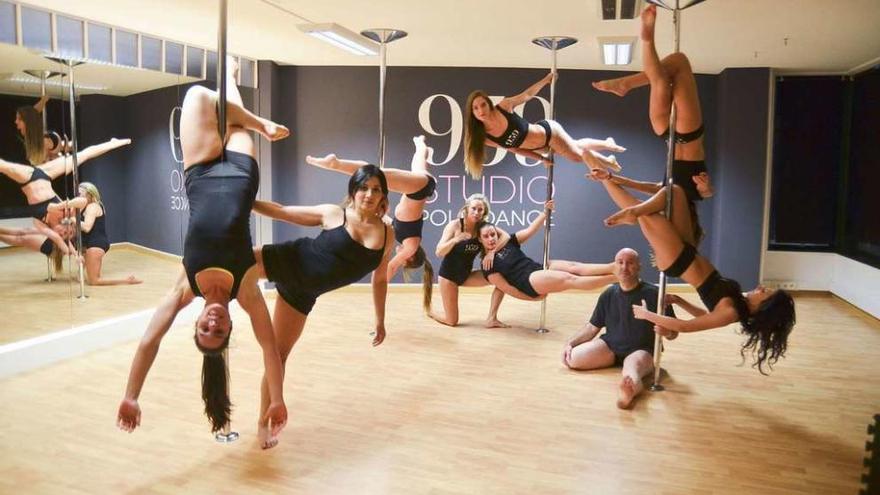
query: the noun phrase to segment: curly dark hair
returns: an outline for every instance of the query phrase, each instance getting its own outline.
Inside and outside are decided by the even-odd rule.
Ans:
[[[787,348],[788,338],[796,321],[795,304],[791,295],[783,290],[778,290],[761,304],[755,313],[742,320],[742,332],[748,337],[741,347],[741,355],[744,361],[748,351],[756,358],[752,366],[757,367],[762,374],[767,375],[762,367],[766,365],[770,371],[780,357],[784,357]]]

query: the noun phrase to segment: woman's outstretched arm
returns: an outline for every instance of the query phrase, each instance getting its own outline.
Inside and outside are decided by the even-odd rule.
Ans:
[[[374,270],[371,280],[375,315],[376,319],[375,334],[373,341],[373,346],[379,346],[384,340],[386,335],[385,322],[385,314],[388,284],[388,264],[393,248],[393,243],[387,243],[383,257],[378,267]],[[385,225],[387,238],[394,239],[394,232],[391,226]]]
[[[327,215],[331,213],[339,210],[339,206],[327,204],[312,206],[285,206],[275,202],[258,200],[254,202],[253,211],[264,216],[294,224],[305,226],[320,226],[324,224],[324,220]]]
[[[131,433],[140,423],[141,413],[138,401],[139,396],[148,373],[156,357],[162,339],[169,329],[178,313],[192,301],[194,296],[189,287],[185,272],[181,269],[177,282],[171,291],[157,308],[152,317],[138,347],[132,363],[124,397],[119,407],[117,419],[117,427]]]
[[[550,200],[545,203],[545,208],[528,227],[517,232],[516,237],[520,244],[524,244],[529,239],[543,226],[548,214],[548,211],[552,211],[555,205],[553,200]]]
[[[505,98],[498,104],[502,106],[508,111],[509,111],[531,99],[536,95],[549,83],[556,77],[556,73],[550,72],[540,80],[527,88],[526,90],[519,94],[511,97]]]

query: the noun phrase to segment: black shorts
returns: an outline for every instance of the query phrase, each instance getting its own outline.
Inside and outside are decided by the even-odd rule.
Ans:
[[[668,267],[661,270],[669,277],[679,277],[687,270],[694,260],[697,254],[696,249],[693,245],[686,243],[685,242],[681,252],[673,263]]]
[[[434,192],[436,188],[436,179],[428,173],[428,181],[426,185],[420,190],[410,194],[406,194],[406,197],[413,200],[423,200],[431,196]]]
[[[402,243],[404,240],[412,237],[421,238],[424,221],[421,217],[417,220],[413,221],[403,221],[399,220],[395,217],[392,222],[392,226],[394,229],[395,238],[398,243]]]
[[[598,338],[603,340],[614,355],[614,362],[613,366],[622,366],[624,361],[628,356],[637,351],[642,350],[653,356],[653,346],[649,348],[640,348],[632,349],[630,348],[616,347],[605,338],[605,333]]]
[[[673,183],[681,187],[685,192],[688,200],[692,202],[704,200],[700,194],[692,177],[698,176],[702,173],[707,173],[707,169],[704,160],[688,161],[690,160],[674,160],[672,172],[673,174]]]

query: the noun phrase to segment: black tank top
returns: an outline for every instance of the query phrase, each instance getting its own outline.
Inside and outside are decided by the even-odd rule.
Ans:
[[[730,297],[738,314],[740,321],[746,321],[749,316],[748,308],[740,286],[736,281],[722,277],[716,269],[707,278],[697,289],[699,295],[702,301],[709,311],[713,311],[722,298]]]
[[[235,298],[244,274],[255,262],[250,231],[250,214],[259,184],[259,170],[256,162],[251,156],[226,150],[226,160],[194,165],[187,169],[185,182],[190,211],[189,222],[184,247],[183,264],[193,293],[197,296],[202,296],[195,278],[197,273],[207,268],[220,268],[232,274],[234,282],[229,298]]]
[[[543,269],[543,266],[530,258],[521,250],[521,245],[516,235],[517,234],[513,234],[505,246],[498,250],[495,254],[492,268],[488,271],[484,270],[484,275],[488,277],[491,273],[498,273],[502,275],[506,281],[524,293],[535,296],[534,290],[529,282],[529,277],[532,273]]]
[[[480,245],[478,239],[472,237],[471,239],[460,241],[443,257],[439,271],[439,275],[454,282],[459,285],[463,284],[472,271],[474,259],[480,251]],[[464,223],[464,219],[459,218],[461,232],[465,232]]]
[[[387,241],[387,228],[384,228],[383,246],[379,249],[370,249],[352,239],[345,227],[348,219],[343,208],[344,219],[343,224],[333,229],[324,230],[315,238],[301,238],[291,243],[290,248],[283,247],[278,260],[284,263],[272,263],[272,265],[288,265],[273,267],[272,271],[267,264],[267,272],[278,270],[282,272],[271,276],[288,285],[295,284],[291,288],[317,296],[356,282],[377,268],[381,263]]]
[[[90,231],[88,232],[82,232],[82,241],[85,248],[97,247],[105,250],[105,251],[109,250],[109,241],[106,234],[106,211],[102,208],[102,215],[95,218],[94,222]]]
[[[524,119],[514,112],[508,112],[496,105],[496,109],[502,113],[506,118],[508,123],[507,127],[502,135],[498,137],[491,136],[487,132],[486,137],[500,146],[504,148],[518,148],[525,140],[527,136],[529,128],[529,123]]]
[[[46,180],[51,182],[51,178],[39,167],[33,166],[30,178],[25,182],[19,184],[22,186],[29,184],[38,180]]]

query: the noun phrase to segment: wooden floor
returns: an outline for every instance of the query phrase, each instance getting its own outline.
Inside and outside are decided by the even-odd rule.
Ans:
[[[154,307],[171,286],[180,267],[180,261],[168,255],[154,255],[138,248],[114,245],[103,259],[103,275],[107,278],[125,278],[131,273],[145,282],[140,285],[84,287],[88,298],[79,300],[78,273],[70,271],[66,260],[63,273],[53,282],[46,282],[47,270],[45,257],[21,248],[8,248],[0,250],[0,299],[3,305],[3,319],[14,324],[2,325],[3,330],[0,334],[0,345],[40,335]]]
[[[567,371],[559,362],[562,345],[593,307],[597,295],[578,293],[554,296],[549,306],[551,334],[532,333],[539,305],[505,300],[501,317],[518,327],[488,331],[478,326],[488,304],[488,293],[473,292],[461,297],[466,326],[450,330],[420,316],[417,295],[406,290],[389,295],[388,340],[378,348],[370,347],[371,301],[368,292],[348,291],[322,297],[288,365],[285,392],[291,419],[278,448],[261,452],[253,440],[262,363],[245,319],[237,315],[231,354],[234,425],[243,438],[231,445],[215,444],[201,415],[198,382],[200,357],[191,341],[191,321],[179,322],[166,339],[141,398],[143,426],[130,436],[115,429],[114,420],[136,343],[122,345],[0,381],[0,493],[295,493],[318,494],[658,493],[857,494],[868,421],[880,408],[880,323],[830,295],[798,295],[798,319],[787,357],[768,378],[740,362],[738,336],[732,328],[684,336],[667,345],[665,392],[647,395],[629,412],[614,408],[618,369],[587,373]]]

